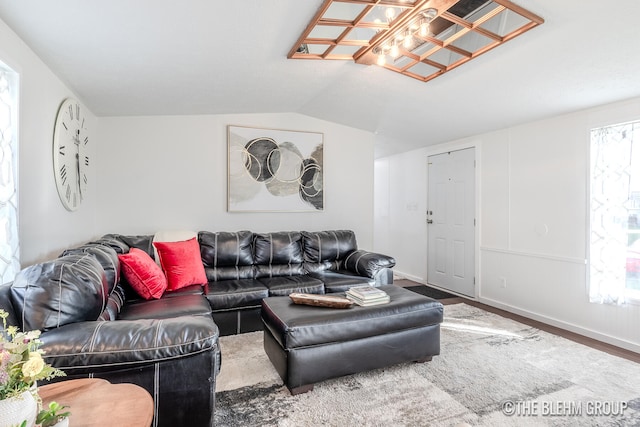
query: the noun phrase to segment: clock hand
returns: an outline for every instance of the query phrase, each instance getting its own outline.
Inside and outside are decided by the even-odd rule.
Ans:
[[[80,176],[79,155],[80,154],[76,153],[76,163],[77,181],[78,189],[80,196],[81,200],[83,198],[82,191],[81,180]]]
[[[76,160],[76,168],[77,182],[79,194],[81,199],[83,198],[81,181],[80,172],[79,149],[80,144],[79,135],[79,131],[78,129],[75,136],[74,134],[74,142],[77,148],[76,155],[75,154]]]

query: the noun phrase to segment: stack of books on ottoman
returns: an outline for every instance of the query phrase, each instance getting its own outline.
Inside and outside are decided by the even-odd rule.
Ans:
[[[371,286],[359,286],[351,288],[345,292],[347,298],[361,306],[369,306],[389,303],[390,299],[389,295],[381,289]]]

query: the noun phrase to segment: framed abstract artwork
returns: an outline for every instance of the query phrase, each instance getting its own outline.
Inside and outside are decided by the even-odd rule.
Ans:
[[[228,200],[227,211],[232,212],[317,212],[324,210],[323,165],[323,133],[254,128],[228,125]]]

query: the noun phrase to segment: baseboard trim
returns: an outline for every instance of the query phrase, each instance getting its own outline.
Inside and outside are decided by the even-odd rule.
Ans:
[[[614,337],[564,321],[510,305],[490,298],[479,296],[475,298],[471,298],[467,296],[462,295],[458,296],[466,301],[476,302],[527,318],[557,328],[573,333],[632,352],[640,354],[640,345],[621,339]],[[425,279],[398,271],[394,271],[394,280],[399,280],[404,279],[413,281],[425,285],[429,284]],[[441,290],[458,295],[458,294],[442,288]],[[437,286],[429,285],[437,289],[440,289]]]
[[[410,280],[417,283],[425,285],[427,284],[426,280],[422,278],[405,273],[404,273],[400,271],[393,270],[393,274],[394,280],[401,280],[403,279]]]
[[[490,298],[483,297],[479,297],[474,301],[493,307],[521,316],[558,328],[605,343],[627,350],[640,354],[640,345],[618,338],[603,334],[599,332],[564,321],[506,304]]]

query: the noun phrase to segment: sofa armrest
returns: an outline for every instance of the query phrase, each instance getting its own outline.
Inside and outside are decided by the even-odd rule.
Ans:
[[[384,281],[388,282],[388,277],[390,273],[390,269],[394,267],[396,263],[394,258],[386,255],[360,250],[354,250],[344,260],[343,267],[347,270],[355,273],[359,275],[376,279],[376,284],[389,284],[387,283],[378,283],[378,278],[384,276]]]
[[[40,336],[43,343],[42,349],[46,352],[44,357],[47,362],[71,375],[128,368],[181,358],[208,351],[219,352],[218,342],[219,332],[217,327],[210,316],[182,316],[174,318],[157,320],[145,319],[138,320],[92,321],[73,323],[45,332]]]

